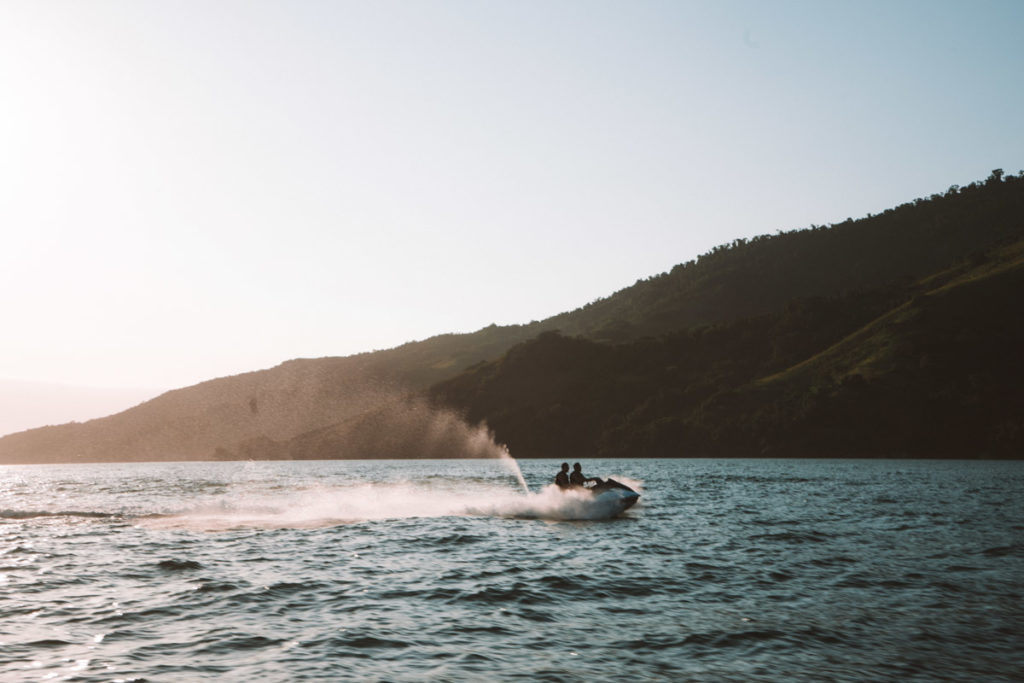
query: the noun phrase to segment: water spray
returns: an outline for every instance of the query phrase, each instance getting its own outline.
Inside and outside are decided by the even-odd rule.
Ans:
[[[497,458],[502,461],[515,476],[525,492],[529,495],[530,491],[518,463],[511,454],[507,446],[496,442],[493,432],[489,430],[485,423],[481,423],[470,431],[467,440],[467,451],[471,453],[481,453],[481,457],[493,457],[489,454],[496,454]]]
[[[504,445],[500,445],[500,450],[499,455],[500,459],[509,464],[509,466],[517,478],[525,493],[531,493],[522,473],[517,461],[515,459],[510,453],[508,447]]]

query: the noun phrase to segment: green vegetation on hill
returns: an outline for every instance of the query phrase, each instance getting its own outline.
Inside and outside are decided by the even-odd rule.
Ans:
[[[444,335],[387,350],[347,357],[295,360],[267,370],[213,380],[172,392],[117,415],[84,423],[39,428],[0,438],[0,463],[280,457],[413,457],[444,452],[464,436],[446,420],[420,419],[419,393],[489,425],[517,456],[885,455],[1016,455],[1021,454],[1020,393],[1020,318],[1019,240],[1024,239],[1024,174],[1006,177],[998,170],[984,182],[956,188],[859,220],[737,241],[569,313],[525,325],[485,328],[472,334]]]
[[[731,242],[702,256],[575,311],[557,316],[548,322],[565,334],[618,344],[649,335],[657,336],[704,324],[730,321],[780,310],[792,300],[811,297],[834,297],[848,292],[916,281],[1003,241],[1020,238],[1024,213],[1024,177],[1006,176],[998,169],[985,181],[920,199],[866,218]]]
[[[547,333],[510,351],[503,358],[435,386],[432,394],[440,404],[462,408],[470,421],[485,421],[517,457],[614,457],[745,456],[830,457],[1020,457],[1024,450],[1024,325],[1020,302],[1024,291],[1024,244],[1023,240],[976,261],[979,265],[958,267],[906,288],[893,287],[835,298],[792,301],[783,311],[614,346]]]

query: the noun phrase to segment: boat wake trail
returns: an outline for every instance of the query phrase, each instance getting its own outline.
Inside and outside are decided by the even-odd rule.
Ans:
[[[594,499],[588,492],[563,492],[551,485],[539,491],[524,493],[504,487],[484,486],[458,488],[447,482],[418,484],[406,483],[366,483],[348,486],[318,487],[273,494],[233,494],[169,514],[154,514],[136,518],[135,523],[148,528],[217,531],[245,528],[268,529],[325,527],[378,520],[459,516],[478,516],[561,521],[566,520],[599,520],[612,518],[622,510],[604,500]]]

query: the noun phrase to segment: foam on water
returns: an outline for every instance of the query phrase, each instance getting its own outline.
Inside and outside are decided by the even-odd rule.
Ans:
[[[443,480],[429,484],[408,483],[363,483],[347,486],[322,486],[276,494],[246,492],[231,494],[173,513],[142,516],[136,520],[139,525],[150,528],[171,528],[213,531],[243,528],[313,528],[376,520],[460,516],[479,516],[555,520],[607,520],[619,512],[614,502],[598,499],[583,491],[562,491],[550,484],[537,492],[522,493],[503,487],[484,485],[459,485],[457,480]],[[631,486],[638,490],[639,482],[631,481]]]
[[[619,504],[613,499],[595,497],[585,490],[562,490],[552,484],[544,487],[538,492],[515,497],[489,501],[482,505],[471,506],[466,509],[466,513],[488,516],[551,520],[556,521],[587,520],[603,520],[612,518],[619,514]]]

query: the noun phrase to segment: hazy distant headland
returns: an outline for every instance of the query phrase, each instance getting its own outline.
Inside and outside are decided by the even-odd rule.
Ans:
[[[155,389],[122,389],[75,386],[48,383],[0,379],[0,436],[38,426],[59,424],[84,417],[102,417],[138,404],[163,392]]]
[[[523,325],[486,328],[472,334],[444,335],[387,350],[346,357],[289,361],[271,369],[217,379],[167,393],[119,414],[87,422],[39,428],[0,438],[0,464],[161,460],[446,457],[481,455],[480,425],[485,424],[516,457],[1022,457],[1024,444],[1024,173],[1010,177],[996,169],[986,180],[947,190],[861,219],[737,241],[571,312]]]

